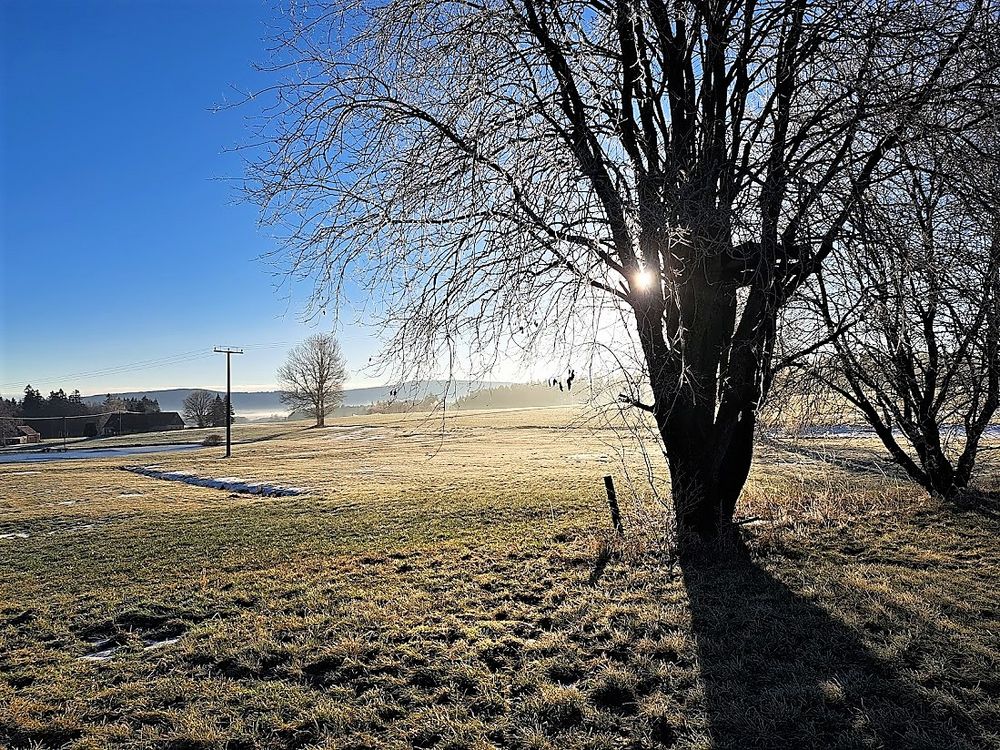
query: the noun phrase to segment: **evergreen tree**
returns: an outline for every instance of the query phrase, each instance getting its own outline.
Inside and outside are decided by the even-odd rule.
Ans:
[[[62,388],[57,391],[51,391],[45,403],[44,409],[46,416],[59,417],[69,415],[69,400]]]
[[[157,399],[150,399],[146,396],[144,394],[138,403],[138,410],[144,413],[149,413],[160,412],[160,407]]]
[[[88,414],[90,411],[89,407],[84,402],[78,389],[74,389],[68,398],[69,415],[74,416],[80,416]]]
[[[24,417],[43,416],[45,408],[45,400],[41,395],[39,391],[35,389],[30,384],[25,387],[23,398],[20,405],[20,409]]]
[[[225,400],[217,395],[213,401],[211,419],[213,427],[222,427],[226,426],[226,415]],[[230,415],[230,424],[232,424],[235,414],[230,403],[229,417]]]

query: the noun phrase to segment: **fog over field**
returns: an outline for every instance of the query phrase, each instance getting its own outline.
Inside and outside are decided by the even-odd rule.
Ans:
[[[464,380],[432,381],[408,382],[399,385],[378,386],[344,389],[342,407],[360,407],[394,399],[418,400],[428,396],[438,397],[446,395],[451,399],[456,399],[475,391],[506,384]],[[232,395],[233,407],[237,415],[253,419],[277,415],[288,415],[289,408],[281,402],[280,391],[247,391],[233,390]],[[143,396],[157,400],[162,411],[182,411],[184,400],[195,388],[172,388],[147,391],[135,391],[115,393],[110,395],[126,398],[139,398]],[[84,395],[84,402],[91,405],[98,405],[103,402],[107,394]],[[218,393],[224,396],[226,392],[207,389],[214,394]]]

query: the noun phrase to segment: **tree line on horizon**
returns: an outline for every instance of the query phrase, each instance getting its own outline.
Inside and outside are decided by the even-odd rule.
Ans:
[[[75,388],[68,396],[63,389],[52,390],[47,397],[28,383],[21,399],[12,398],[8,399],[0,398],[0,416],[19,418],[76,417],[122,411],[145,413],[155,413],[161,410],[157,399],[151,399],[144,395],[139,398],[118,396],[106,393],[105,399],[98,404],[89,404],[85,402],[79,390]]]

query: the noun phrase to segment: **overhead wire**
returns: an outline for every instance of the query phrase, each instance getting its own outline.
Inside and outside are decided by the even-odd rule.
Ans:
[[[133,411],[127,410],[117,410],[105,412],[79,415],[55,416],[0,416],[0,420],[21,422],[26,421],[44,421],[59,420],[82,419],[93,419],[91,418],[113,415],[136,414],[145,414],[146,412]]]
[[[47,382],[98,377],[182,363],[209,357],[212,353],[202,350],[193,350],[193,351],[125,364],[107,367],[89,371],[83,371],[55,376],[34,378],[38,382]],[[21,384],[20,380],[0,383],[0,387],[11,387]]]
[[[214,356],[213,351],[199,348],[166,356],[106,367],[94,370],[71,373],[57,376],[33,378],[36,382],[51,383],[57,381],[67,381],[77,379],[89,379],[99,377],[104,377],[154,368],[163,367],[206,359]],[[244,346],[244,350],[261,351],[286,346],[289,342],[269,342]],[[0,389],[6,389],[19,386],[23,383],[19,380],[0,383]]]

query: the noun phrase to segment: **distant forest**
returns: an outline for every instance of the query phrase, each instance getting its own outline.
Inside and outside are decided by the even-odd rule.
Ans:
[[[24,391],[24,395],[20,400],[0,398],[0,417],[36,418],[45,417],[72,417],[120,411],[148,413],[161,411],[158,401],[144,396],[140,398],[122,398],[108,394],[103,402],[91,405],[84,402],[79,390],[73,390],[68,396],[63,389],[51,391],[46,398],[29,384]]]

